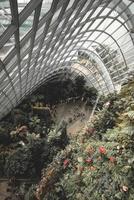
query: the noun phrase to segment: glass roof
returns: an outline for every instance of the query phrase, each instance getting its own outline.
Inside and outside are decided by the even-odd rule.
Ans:
[[[0,37],[2,34],[11,23],[11,13],[9,0],[1,0],[0,3]]]
[[[3,105],[3,101],[6,107],[1,106],[0,118],[6,114],[22,100],[27,95],[37,88],[44,82],[56,76],[67,68],[73,74],[81,74],[85,76],[89,85],[94,86],[101,94],[106,93],[113,92],[118,89],[122,82],[128,71],[134,71],[134,2],[130,0],[44,0],[1,0],[0,3],[0,104]],[[86,56],[79,60],[79,54]]]

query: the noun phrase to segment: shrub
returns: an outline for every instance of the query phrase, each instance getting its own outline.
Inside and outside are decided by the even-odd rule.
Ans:
[[[5,174],[4,168],[5,166],[6,159],[9,154],[6,152],[0,152],[0,177],[3,177]]]
[[[6,132],[8,131],[4,128],[0,127],[0,144],[7,145],[11,142],[10,134]]]
[[[29,177],[36,176],[40,175],[41,168],[43,167],[45,161],[46,163],[49,153],[49,148],[46,142],[47,141],[45,141],[41,139],[37,139],[35,140],[31,140],[31,142],[23,147],[18,149],[17,151],[12,154],[8,156],[7,161],[6,159],[5,171],[8,177],[14,176],[17,177]]]

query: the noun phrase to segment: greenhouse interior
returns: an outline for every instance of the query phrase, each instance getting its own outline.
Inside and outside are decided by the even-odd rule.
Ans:
[[[134,200],[134,0],[0,0],[0,200]]]

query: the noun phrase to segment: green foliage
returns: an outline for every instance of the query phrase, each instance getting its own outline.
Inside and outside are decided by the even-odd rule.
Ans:
[[[85,84],[86,82],[83,76],[77,76],[75,79],[75,86],[76,96],[82,96],[84,92]]]
[[[123,101],[115,94],[116,95],[109,95],[108,97],[104,98],[104,97],[100,99],[101,103],[98,107],[102,108],[100,109],[102,110],[97,111],[94,117],[88,124],[89,129],[92,128],[95,130],[93,131],[97,133],[96,136],[97,138],[102,139],[103,133],[104,133],[109,129],[111,129],[116,125],[117,121],[117,117],[118,117],[120,112],[124,109],[123,105],[124,105]],[[103,105],[103,106],[101,105],[102,103]]]
[[[5,171],[8,177],[13,177],[11,176],[20,177],[24,177],[35,176],[35,170],[34,165],[32,161],[32,156],[30,151],[26,147],[18,149],[15,153],[14,153],[7,158],[5,167]]]
[[[29,191],[25,191],[24,198],[24,200],[36,200],[35,197],[34,192],[35,194],[35,189],[36,189],[35,185],[33,185],[27,190]]]
[[[40,118],[39,120],[38,116],[32,116],[34,117],[30,118],[29,126],[30,124],[30,126],[35,128],[36,126],[40,124]]]
[[[69,139],[67,135],[66,129],[67,123],[63,120],[56,129],[51,130],[48,135],[48,141],[50,145],[54,147],[54,146],[59,148],[63,148],[63,150],[68,143],[69,143]]]
[[[0,159],[0,176],[5,174],[8,178],[14,176],[18,178],[32,178],[41,177],[41,181],[36,186],[33,185],[28,188],[22,186],[17,186],[16,193],[21,196],[22,194],[24,200],[32,200],[36,199],[45,200],[60,200],[58,199],[70,200],[133,200],[134,194],[134,120],[134,103],[132,95],[133,91],[133,83],[124,86],[124,88],[119,95],[110,95],[106,98],[101,98],[101,102],[95,115],[87,127],[88,136],[85,137],[85,132],[79,134],[77,138],[73,138],[69,139],[67,135],[66,128],[67,124],[64,120],[57,126],[53,128],[50,126],[50,130],[46,132],[44,125],[46,125],[42,116],[36,116],[31,113],[31,109],[29,109],[29,113],[25,114],[23,110],[26,110],[27,106],[25,101],[25,106],[21,105],[21,110],[17,109],[14,113],[14,126],[10,135],[9,134],[11,130],[4,128],[7,126],[0,126],[0,142],[1,146]],[[97,91],[93,88],[85,88],[85,79],[79,75],[74,81],[68,79],[62,82],[61,81],[52,83],[46,87],[46,102],[54,103],[59,100],[74,96],[82,96],[89,104],[97,98]],[[38,101],[45,101],[42,97],[36,96],[34,103]],[[15,125],[23,125],[23,128],[19,126],[15,127]],[[43,131],[47,133],[44,138]],[[55,100],[51,99],[55,94]],[[10,139],[14,143],[10,145]],[[54,91],[49,91],[52,87]],[[29,126],[24,126],[25,122]],[[8,152],[5,147],[9,148]],[[89,102],[87,101],[89,97]]]
[[[18,108],[19,109],[14,109],[13,114],[12,112],[13,119],[15,126],[27,124],[28,116],[27,118],[27,113],[26,113],[20,109]]]
[[[94,137],[90,137],[86,138],[84,142],[81,139],[82,136],[79,136],[76,141],[76,138],[70,142],[71,155],[66,158],[64,165],[65,171],[53,190],[49,193],[49,197],[56,200],[63,199],[63,193],[65,194],[64,199],[73,200],[71,199],[86,200],[133,200],[134,192],[134,156],[134,137],[133,110],[131,106],[128,108],[129,105],[131,105],[132,98],[126,97],[126,99],[121,98],[110,98],[110,104],[104,104],[103,110],[99,111],[92,122],[92,126],[96,128],[96,131]],[[95,137],[101,133],[101,138]],[[43,199],[49,199],[45,195]],[[61,186],[62,190],[58,188]],[[57,190],[59,192],[57,195]]]
[[[23,147],[17,150],[7,158],[5,168],[6,173],[8,177],[14,176],[17,177],[27,177],[38,176],[40,173],[41,168],[43,167],[45,162],[47,162],[47,160],[49,153],[49,147],[46,142],[46,141],[41,139],[37,139],[35,140],[31,140],[31,142]]]
[[[125,117],[126,115],[130,121],[134,123],[134,111],[127,111],[129,112],[125,113]]]
[[[130,195],[134,194],[133,186],[133,177],[134,173],[133,168],[133,164],[134,160],[132,156],[134,152],[132,146],[130,146],[131,142],[133,145],[133,140],[128,137],[125,130],[121,132],[119,129],[113,129],[108,131],[105,135],[110,140],[100,142],[95,140],[88,140],[84,143],[80,144],[78,149],[78,144],[74,143],[72,147],[73,153],[71,159],[71,169],[69,166],[65,175],[64,173],[64,178],[62,178],[60,183],[63,187],[65,192],[67,195],[67,199],[77,199],[82,198],[83,200],[90,199],[94,199],[98,200],[103,199],[117,200],[115,199],[128,200]],[[102,145],[106,150],[106,154],[100,154],[99,149]],[[85,162],[88,157],[92,158],[94,162],[88,163]],[[119,137],[123,134],[124,140],[119,141]],[[125,140],[128,144],[130,144],[126,146]]]
[[[0,144],[7,145],[11,142],[11,141],[10,135],[4,127],[3,129],[0,125]]]
[[[29,126],[32,131],[36,133],[41,133],[42,130],[41,125],[41,121],[39,117],[38,116],[34,116],[30,118],[29,122]]]
[[[65,100],[69,98],[76,97],[80,97],[85,96],[85,100],[88,98],[94,99],[96,98],[97,90],[94,88],[88,88],[86,85],[86,81],[84,77],[79,75],[74,79],[75,80],[71,79],[71,76],[67,77],[65,76],[63,80],[56,80],[48,83],[42,86],[37,90],[39,91],[35,93],[36,95],[32,97],[32,100],[32,102],[37,102],[37,101],[46,103],[53,104],[60,102],[61,100]],[[42,95],[44,96],[44,100],[39,100],[38,96],[42,96]],[[33,99],[37,99],[35,100],[33,100]]]
[[[6,173],[5,174],[5,169],[4,166],[5,168],[5,163],[7,158],[9,154],[9,153],[5,151],[6,152],[0,152],[0,177],[3,177]]]
[[[34,103],[42,101],[44,101],[44,95],[41,95],[37,94],[39,95],[35,94],[37,95],[32,95],[31,98],[31,102]]]

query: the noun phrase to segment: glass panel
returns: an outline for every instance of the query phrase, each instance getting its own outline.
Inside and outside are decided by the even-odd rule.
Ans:
[[[64,18],[59,24],[57,28],[57,30],[61,28],[65,20]]]
[[[55,12],[51,21],[51,24],[56,21],[61,11],[61,8],[59,9]]]
[[[132,4],[129,8],[132,13],[133,15],[134,13],[134,4]]]
[[[34,14],[34,10],[31,15],[26,19],[20,27],[19,29],[20,31],[20,36],[21,40],[31,29],[33,24]]]
[[[70,1],[68,5],[66,10],[70,9],[75,1],[76,0],[70,0]]]
[[[4,59],[11,51],[15,46],[14,34],[6,43],[0,50],[0,58],[3,62]]]
[[[18,4],[18,12],[20,13],[24,8],[30,1],[31,0],[17,0]]]
[[[0,73],[0,81],[1,79],[5,73],[3,69]]]
[[[18,79],[18,73],[17,75],[14,71],[14,73],[10,74],[10,76],[12,80],[13,84],[15,82],[13,81]]]
[[[123,0],[123,2],[127,5],[129,5],[130,1],[128,0]]]
[[[83,18],[81,22],[85,22],[85,21],[88,17],[90,15],[91,11],[88,11]]]
[[[121,33],[119,33],[119,31],[121,24],[118,22],[116,21],[110,25],[106,30],[109,34],[115,33],[118,32],[118,35],[123,35],[121,34],[125,33],[126,29],[125,30],[123,26],[122,29]]]
[[[96,17],[101,10],[103,8],[99,7],[94,11],[94,13],[92,15],[93,18]]]
[[[12,69],[12,67],[16,61],[17,60],[17,56],[15,55],[6,66],[6,68],[8,71],[11,67]]]
[[[41,11],[40,15],[40,19],[50,10],[51,6],[53,0],[43,0]]]
[[[9,0],[0,0],[0,34],[1,36],[4,31],[5,31],[9,24],[11,24],[11,12],[10,7]]]
[[[112,23],[113,22],[113,19],[108,19],[107,18],[102,23],[100,23],[100,25],[99,25],[99,30],[103,30],[107,28],[108,29],[109,28],[109,24],[112,23],[110,26],[114,26],[114,24]],[[110,30],[112,31],[112,28]],[[117,24],[117,25],[119,25]],[[117,28],[115,27],[115,28]],[[108,27],[108,28],[107,27]]]
[[[44,24],[40,27],[41,28],[37,30],[35,39],[36,39],[42,34],[44,30],[45,24]]]
[[[22,67],[21,72],[21,73],[25,71],[27,66],[25,63],[25,66]]]
[[[100,16],[104,16],[107,15],[110,10],[111,9],[107,8],[100,14]],[[112,13],[116,13],[114,10]]]
[[[98,27],[99,25],[100,23],[101,25],[101,21],[104,19],[96,19],[94,23],[90,26],[90,29],[94,29]],[[108,23],[104,21],[102,24],[102,29],[104,29],[107,24]],[[101,29],[100,27],[99,29]]]
[[[10,78],[13,74],[14,75],[18,73],[18,66],[14,67],[15,68],[11,71],[8,71]]]
[[[7,85],[6,84],[3,90],[4,92],[9,91],[7,90],[11,87],[10,84],[9,82]]]
[[[24,44],[25,45],[21,47],[21,52],[20,50],[21,54],[21,58],[22,57],[26,50],[29,48],[30,44],[30,39]]]
[[[5,77],[7,76],[4,74],[4,75],[1,79],[0,84],[0,88],[1,90],[5,89],[5,88],[9,82],[9,79]]]

